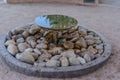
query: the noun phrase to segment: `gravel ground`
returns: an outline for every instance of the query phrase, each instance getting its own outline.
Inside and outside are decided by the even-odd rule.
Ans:
[[[77,5],[63,4],[56,4],[50,3],[52,4],[46,3],[40,4],[18,4],[12,5],[1,4],[0,7],[0,34],[4,33],[18,26],[33,22],[34,18],[40,15],[45,14],[62,14],[74,17],[78,20],[80,25],[84,25],[96,30],[97,31],[98,31],[108,38],[108,39],[112,45],[113,49],[113,52],[110,58],[106,64],[101,68],[94,72],[87,75],[85,75],[81,77],[72,78],[68,79],[63,79],[64,80],[119,80],[120,78],[120,62],[119,64],[120,57],[120,53],[119,55],[120,49],[120,27],[120,10],[119,8],[111,7],[100,6],[94,7],[81,6]],[[30,77],[19,73],[12,70],[7,66],[5,64],[0,57],[0,80],[59,80],[57,79],[39,78],[34,77]],[[61,80],[63,80],[62,79],[58,79]]]

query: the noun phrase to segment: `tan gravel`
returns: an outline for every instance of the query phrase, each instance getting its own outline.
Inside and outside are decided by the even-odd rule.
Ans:
[[[102,6],[92,7],[76,5],[64,4],[58,4],[50,3],[52,4],[46,3],[43,3],[39,4],[18,4],[12,5],[1,4],[0,7],[0,34],[4,33],[18,26],[33,22],[34,18],[40,15],[47,14],[61,14],[68,15],[74,17],[78,20],[80,25],[83,25],[88,26],[93,29],[100,32],[107,37],[110,42],[111,43],[113,48],[113,52],[110,59],[109,60],[103,67],[94,72],[84,76],[80,77],[72,78],[63,80],[119,80],[120,78],[120,53],[119,55],[120,49],[120,10],[119,8],[115,8]],[[39,78],[34,77],[30,77],[19,73],[12,70],[7,66],[5,64],[0,57],[0,80],[59,80],[57,79]]]

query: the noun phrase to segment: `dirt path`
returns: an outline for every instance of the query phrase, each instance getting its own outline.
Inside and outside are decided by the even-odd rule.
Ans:
[[[40,15],[45,14],[63,14],[68,15],[74,17],[78,20],[80,25],[83,25],[88,26],[93,29],[100,32],[107,37],[110,42],[111,43],[113,48],[113,52],[111,57],[109,60],[103,67],[92,73],[84,76],[70,79],[64,79],[67,80],[119,80],[120,78],[120,53],[119,55],[120,49],[120,10],[119,8],[105,7],[100,6],[96,7],[89,7],[76,5],[56,4],[51,4],[45,3],[43,4],[29,4],[13,5],[9,5],[1,4],[0,7],[0,34],[4,33],[16,27],[17,26],[22,25],[33,22],[34,18]],[[15,72],[5,65],[5,63],[0,59],[0,80],[59,80],[57,79],[39,78],[31,77]]]

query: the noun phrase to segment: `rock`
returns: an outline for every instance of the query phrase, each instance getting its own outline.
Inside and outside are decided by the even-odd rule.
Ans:
[[[55,47],[47,52],[49,52],[49,53],[53,55],[60,54],[63,50],[63,48],[61,47]]]
[[[82,36],[88,35],[87,34],[87,30],[83,29],[78,29],[79,34]]]
[[[49,54],[48,51],[49,50],[41,49],[40,50],[42,54]]]
[[[29,48],[25,49],[25,52],[33,52],[33,49],[32,48]]]
[[[75,37],[70,40],[72,42],[76,42],[79,38],[80,37]]]
[[[104,44],[98,44],[100,45],[96,45],[95,48],[98,50],[100,50],[104,48],[103,45]]]
[[[86,40],[88,46],[89,45],[92,45],[96,42],[93,40]]]
[[[15,41],[18,43],[23,43],[25,41],[24,38],[20,38]]]
[[[82,37],[77,41],[75,43],[75,48],[79,48],[78,49],[82,48],[86,48],[87,46],[85,39]]]
[[[35,41],[31,40],[30,42],[29,40],[29,46],[30,44],[32,48],[35,48],[37,44]]]
[[[85,52],[80,53],[80,56],[84,57],[85,54],[87,54],[91,57],[92,61],[95,57],[95,56],[92,52],[88,51],[83,51]]]
[[[91,46],[89,46],[87,50],[93,53],[93,54],[97,54],[97,50]]]
[[[97,44],[101,44],[103,42],[100,40],[96,40],[95,43]]]
[[[95,57],[96,58],[100,57],[102,55],[100,54],[96,54]]]
[[[49,45],[49,49],[52,49],[57,46],[53,43],[50,43]]]
[[[16,27],[15,32],[16,34],[20,34],[24,32],[24,29],[21,27],[17,28]]]
[[[19,59],[19,58],[21,54],[22,53],[17,53],[15,56],[15,58]]]
[[[37,53],[33,52],[33,51],[32,47],[31,49],[29,48],[24,51],[26,54],[33,54],[31,55],[35,58],[33,59],[37,59],[39,55]]]
[[[98,54],[101,54],[105,51],[103,49],[99,49],[98,52]]]
[[[74,27],[70,29],[69,28],[68,33],[72,33],[76,31],[78,28],[76,27]]]
[[[87,40],[94,40],[94,39],[93,35],[86,35],[85,38]]]
[[[54,55],[56,56],[51,57],[51,60],[60,60],[58,59],[62,56],[58,55]]]
[[[37,53],[39,55],[41,55],[42,54],[40,50],[36,48],[35,47],[34,52]]]
[[[19,43],[18,46],[19,51],[22,52],[30,46],[26,43]]]
[[[34,35],[36,39],[39,39],[43,36],[41,35],[43,34],[39,33]]]
[[[74,47],[74,43],[70,41],[65,41],[67,42],[64,42],[63,46],[65,47],[63,48],[69,49],[73,49]]]
[[[80,61],[76,58],[73,57],[69,58],[69,61],[71,66],[78,65],[80,64]]]
[[[35,60],[39,58],[37,57],[40,56],[36,53],[32,52],[29,54],[33,54],[31,55],[33,56]]]
[[[18,49],[17,46],[16,46],[12,44],[10,44],[7,48],[8,52],[13,55],[16,55],[18,53]]]
[[[11,31],[9,31],[7,37],[6,36],[7,40],[10,40],[12,38],[12,34],[13,35]]]
[[[63,33],[65,34],[62,34],[62,38],[65,39],[71,39],[72,37],[71,38],[72,33],[71,35],[67,33]]]
[[[52,56],[53,55],[46,53],[42,53],[44,54],[40,54],[42,55],[38,57],[38,60],[45,61],[49,60]]]
[[[66,41],[66,39],[62,38],[64,39],[59,39],[58,41],[58,45],[60,46],[64,46],[63,45]],[[57,46],[57,45],[56,44],[56,46]]]
[[[100,37],[94,37],[96,45],[97,44],[101,44],[102,42],[100,39]]]
[[[60,66],[60,62],[56,60],[49,60],[46,62],[46,66],[49,67],[59,67]]]
[[[30,36],[26,38],[26,42],[29,43],[31,43],[31,41],[36,41],[36,38],[34,36]]]
[[[34,56],[33,58],[32,54],[29,54],[25,52],[23,53],[22,53],[18,55],[17,56],[16,58],[21,61],[32,64],[35,62]]]
[[[17,28],[12,31],[13,35],[17,35],[22,33],[23,31],[24,33],[24,29],[22,28]]]
[[[27,38],[29,36],[29,32],[25,31],[22,33],[22,34],[24,38]]]
[[[16,41],[16,35],[13,35],[12,38],[12,40]]]
[[[78,49],[75,49],[75,53],[78,54],[82,51]]]
[[[95,33],[92,31],[90,31],[89,30],[88,35],[93,35],[94,37]]]
[[[45,39],[50,43],[52,42],[56,43],[58,38],[57,37],[57,32],[55,31],[50,31],[45,35]]]
[[[86,48],[81,48],[81,52],[85,52],[86,50]]]
[[[65,57],[61,57],[60,59],[61,65],[62,67],[67,66],[69,66],[69,62],[67,58]]]
[[[63,29],[62,34],[64,34],[68,33],[68,30],[64,30]]]
[[[37,44],[36,47],[36,48],[41,49],[46,49],[48,47],[47,44],[43,43],[39,43],[41,44]]]
[[[68,34],[69,38],[73,38],[78,37],[79,39],[80,36],[78,32],[79,31],[75,31],[75,32]]]
[[[15,40],[22,38],[23,38],[22,34],[17,34],[19,35],[15,35]]]
[[[34,66],[41,67],[45,67],[46,63],[44,62],[36,62],[35,61]]]
[[[36,25],[32,25],[30,29],[29,28],[29,33],[32,34],[34,34],[40,31],[40,27]]]
[[[6,46],[12,45],[10,44],[16,45],[16,42],[13,40],[7,40],[5,43]]]
[[[75,52],[74,54],[74,50],[70,49],[71,50],[67,50],[61,53],[61,56],[64,56],[68,58],[72,57],[76,57]]]
[[[43,37],[42,41],[41,39],[39,40],[38,38],[37,42],[38,44],[43,43],[48,44],[48,43]]]
[[[77,58],[80,62],[81,64],[85,64],[86,63],[85,59],[81,57],[77,57]]]
[[[85,54],[84,56],[84,60],[85,58],[86,62],[90,62],[91,60],[91,56],[90,58],[89,54]]]
[[[58,32],[58,38],[61,38],[62,36],[62,32]]]
[[[44,36],[46,36],[50,33],[52,32],[49,30],[47,31],[45,31],[43,35]]]

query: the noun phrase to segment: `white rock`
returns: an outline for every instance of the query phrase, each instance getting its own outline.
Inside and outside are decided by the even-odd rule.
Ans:
[[[97,52],[97,49],[93,48],[93,46],[89,46],[87,50],[93,53],[94,54],[98,53]]]
[[[24,38],[19,38],[18,40],[17,38],[17,43],[23,43],[25,41]]]
[[[77,58],[80,62],[81,64],[85,64],[86,63],[85,59],[81,57],[77,57]]]
[[[36,53],[33,52],[31,53],[34,58],[34,59],[38,59],[38,56],[40,56]]]
[[[40,27],[39,27],[36,25],[32,25],[29,31],[30,34],[34,34],[40,31]]]
[[[47,53],[45,53],[41,54],[38,58],[38,60],[44,61],[49,60],[49,57],[50,59],[52,55]]]
[[[19,43],[18,46],[19,51],[22,52],[29,47],[27,43]]]
[[[53,55],[60,54],[62,52],[63,48],[61,47],[55,47],[47,52],[49,52],[49,53]]]
[[[26,31],[25,30],[22,34],[24,38],[25,38],[29,36],[29,32]]]
[[[12,44],[7,47],[8,52],[12,54],[12,55],[16,55],[18,53],[18,49],[17,46],[16,46]]]
[[[36,38],[33,36],[29,36],[26,38],[26,42],[30,44],[32,40],[33,41],[36,41]]]
[[[80,61],[76,58],[73,57],[69,58],[69,61],[71,66],[78,65],[80,64]]]
[[[32,64],[35,62],[34,56],[33,58],[32,54],[29,54],[25,52],[23,53],[22,53],[16,56],[17,59],[24,62]]]
[[[25,52],[33,52],[33,49],[32,48],[29,48],[25,49]]]
[[[38,62],[40,63],[35,62],[34,65],[40,67],[45,67],[46,63],[44,62]]]
[[[69,66],[69,62],[67,58],[66,57],[62,57],[60,58],[61,66]]]
[[[60,66],[60,62],[56,60],[49,60],[46,62],[46,66],[49,67],[59,67]]]
[[[56,56],[51,57],[51,60],[57,60],[62,56],[58,55],[54,55]]]
[[[37,45],[36,48],[41,49],[46,49],[48,47],[47,44],[43,43],[41,43]]]
[[[76,53],[75,55],[74,50],[70,49],[70,50],[65,51],[61,53],[61,56],[64,56],[68,58],[72,57],[76,57]]]
[[[16,42],[13,40],[7,40],[5,43],[6,46],[11,45],[11,44],[16,45]]]
[[[96,42],[93,40],[86,40],[86,41],[88,45],[92,45]]]
[[[86,55],[85,53],[84,58],[86,61],[86,62],[90,62],[91,61],[91,57],[87,54]]]
[[[35,48],[34,51],[36,53],[39,55],[41,55],[42,54],[39,49]]]
[[[79,48],[78,49],[82,48],[86,48],[87,46],[87,44],[84,38],[82,37],[77,41],[75,43],[75,48]]]
[[[29,44],[30,44],[32,48],[35,48],[37,44],[35,41],[31,40]]]

